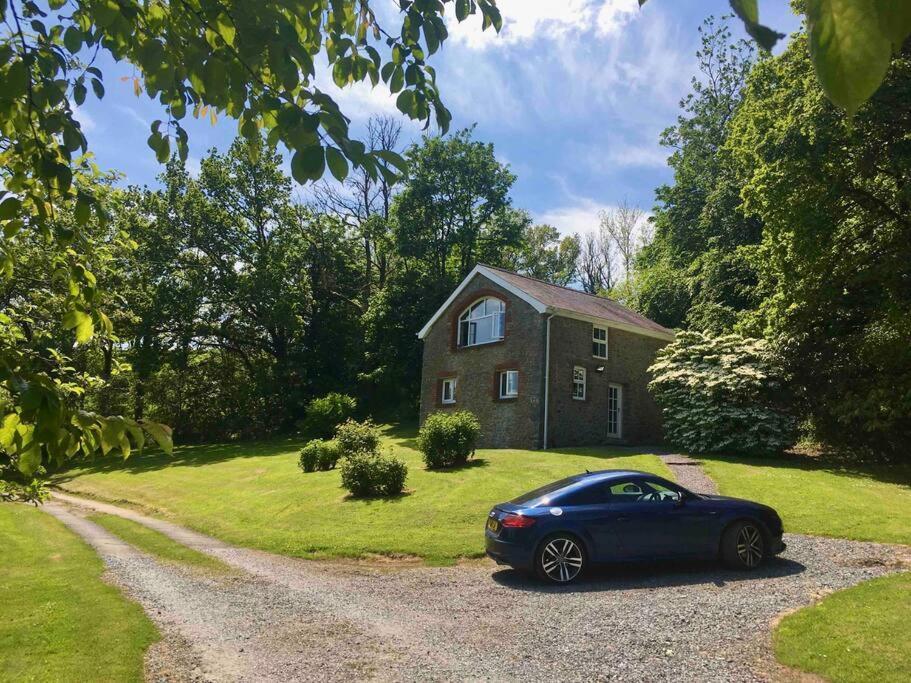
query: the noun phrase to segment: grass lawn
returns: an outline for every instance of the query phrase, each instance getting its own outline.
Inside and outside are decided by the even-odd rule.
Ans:
[[[354,500],[347,498],[337,471],[302,474],[297,463],[298,441],[180,447],[171,458],[157,452],[131,458],[125,463],[110,457],[57,478],[57,482],[69,491],[118,503],[126,503],[235,544],[301,557],[364,556],[376,553],[420,556],[432,563],[447,564],[461,558],[483,555],[483,523],[491,506],[560,477],[590,469],[627,468],[646,470],[670,478],[670,473],[657,456],[628,449],[589,448],[566,451],[480,450],[472,464],[456,471],[425,471],[420,455],[413,447],[413,430],[385,430],[383,446],[408,462],[407,494],[388,500]]]
[[[210,573],[223,574],[234,573],[229,566],[204,553],[196,551],[172,540],[163,534],[136,522],[114,515],[100,513],[89,516],[90,521],[101,526],[131,545],[163,561],[186,566]]]
[[[101,581],[103,564],[94,551],[54,518],[34,508],[8,503],[0,503],[0,535],[3,545],[0,555],[0,681],[142,681],[144,651],[160,636],[139,605],[127,600],[117,589]]]
[[[911,544],[911,469],[906,465],[849,469],[831,465],[812,457],[798,456],[771,459],[751,458],[724,458],[713,456],[700,456],[706,471],[717,483],[722,494],[751,499],[771,505],[782,515],[786,531],[860,540]]]
[[[838,682],[879,681],[911,681],[911,572],[872,580],[852,588],[835,593],[817,604],[803,609],[784,618],[776,630],[773,639],[776,656],[782,663]]]

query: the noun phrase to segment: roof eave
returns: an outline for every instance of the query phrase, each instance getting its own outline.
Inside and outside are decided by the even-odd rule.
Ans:
[[[672,330],[660,331],[629,323],[625,323],[605,318],[583,314],[571,310],[554,307],[548,307],[547,312],[554,315],[583,321],[648,337],[669,341],[675,341],[675,334]]]

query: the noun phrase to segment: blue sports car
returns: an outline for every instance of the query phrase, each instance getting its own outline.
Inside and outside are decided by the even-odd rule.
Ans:
[[[493,508],[486,521],[486,552],[497,563],[534,572],[543,579],[561,583],[573,582],[590,564],[599,563],[669,559],[720,559],[733,568],[754,569],[766,559],[784,550],[782,520],[772,508],[758,503],[720,496],[697,494],[652,474],[635,471],[606,470],[575,475],[547,485]]]

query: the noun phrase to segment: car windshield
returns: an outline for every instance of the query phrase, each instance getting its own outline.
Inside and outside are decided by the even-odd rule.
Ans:
[[[548,504],[560,492],[564,489],[571,487],[579,481],[579,477],[570,477],[548,484],[520,496],[510,501],[512,504],[521,505],[525,505],[531,503],[532,505],[543,504]]]

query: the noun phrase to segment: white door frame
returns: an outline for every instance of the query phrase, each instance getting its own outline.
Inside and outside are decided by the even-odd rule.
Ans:
[[[608,431],[608,437],[613,438],[621,439],[623,432],[623,387],[621,384],[613,383],[609,383],[608,388],[608,413],[610,410],[610,393],[612,389],[616,389],[617,395],[617,430],[615,434]],[[610,427],[610,419],[608,414],[608,430]]]

